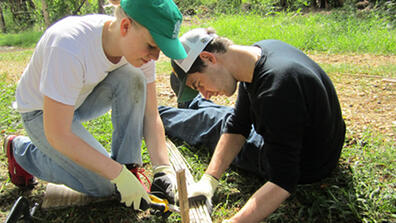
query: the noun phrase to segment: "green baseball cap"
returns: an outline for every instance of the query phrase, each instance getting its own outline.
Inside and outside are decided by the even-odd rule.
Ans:
[[[190,101],[196,97],[199,92],[189,87],[185,84],[187,78],[187,74],[172,60],[171,61],[171,65],[173,70],[171,74],[172,77],[172,75],[176,76],[178,78],[171,78],[171,81],[178,81],[178,83],[171,83],[172,87],[175,86],[174,89],[172,88],[176,94],[177,98],[177,102],[181,103],[185,102]]]
[[[135,20],[146,28],[148,29],[154,40],[164,54],[172,59],[182,59],[188,56],[187,55],[178,37],[179,32],[182,21],[182,15],[173,0],[121,0],[120,4],[122,8],[129,17]]]

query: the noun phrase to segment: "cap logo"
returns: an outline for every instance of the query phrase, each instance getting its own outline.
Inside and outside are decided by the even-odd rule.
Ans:
[[[181,20],[177,20],[174,26],[174,29],[172,35],[172,39],[174,39],[178,37],[178,35],[180,28],[181,24]]]
[[[209,38],[205,38],[201,39],[201,42],[204,44],[210,40]]]

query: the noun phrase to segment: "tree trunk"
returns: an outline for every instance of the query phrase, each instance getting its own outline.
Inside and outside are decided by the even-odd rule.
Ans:
[[[280,6],[283,8],[287,8],[287,0],[280,0]]]
[[[316,0],[312,0],[312,7],[317,8],[318,8],[318,5]]]
[[[1,4],[0,5],[0,28],[2,33],[6,33],[6,27],[4,18],[3,11]]]
[[[98,0],[98,13],[101,14],[105,14],[105,11],[103,6],[104,2],[104,0]]]
[[[342,7],[344,3],[344,0],[336,0],[336,7]]]
[[[47,3],[46,0],[41,0],[42,4],[42,12],[43,10],[44,22],[47,29],[51,24],[49,16]]]
[[[328,4],[327,0],[320,0],[320,8],[324,9],[322,8],[328,8]]]
[[[34,18],[32,17],[31,10],[34,10],[34,5],[32,1],[30,0],[8,0],[8,5],[13,17],[13,19],[15,23],[21,30],[32,27],[34,24]],[[32,7],[33,4],[33,9]]]

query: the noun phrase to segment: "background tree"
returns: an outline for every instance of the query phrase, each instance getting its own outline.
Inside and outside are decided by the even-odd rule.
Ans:
[[[47,5],[46,0],[41,0],[42,8],[43,15],[44,19],[44,23],[46,28],[50,26],[51,22],[50,21],[48,10],[48,6]]]
[[[13,20],[15,24],[16,25],[20,27],[20,29],[26,29],[30,28],[34,25],[35,19],[34,21],[33,13],[35,10],[35,5],[32,0],[5,0],[4,2],[6,7],[8,7],[12,15]]]
[[[6,28],[4,16],[3,11],[2,3],[0,1],[0,29],[2,33],[6,33]]]
[[[98,13],[100,14],[104,14],[105,12],[103,5],[104,5],[104,0],[98,0]]]

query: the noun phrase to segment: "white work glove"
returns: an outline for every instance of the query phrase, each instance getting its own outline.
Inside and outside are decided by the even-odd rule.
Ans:
[[[121,196],[121,203],[125,203],[126,207],[130,207],[133,202],[133,209],[138,210],[140,206],[141,200],[142,199],[146,200],[147,203],[150,203],[150,199],[144,187],[143,186],[131,171],[128,170],[124,164],[120,173],[115,179],[111,180],[112,183],[116,184],[118,190]]]
[[[198,182],[189,186],[188,191],[188,198],[194,200],[194,198],[201,197],[202,195],[206,197],[207,201],[211,202],[211,200],[218,185],[218,180],[212,176],[208,174],[204,174]]]
[[[153,171],[153,175],[154,175],[152,184],[150,189],[151,193],[161,198],[167,199],[169,203],[174,204],[175,202],[175,198],[177,186],[175,170],[174,172],[173,168],[169,165],[160,165],[158,166],[154,166]]]

